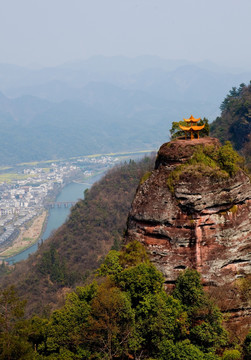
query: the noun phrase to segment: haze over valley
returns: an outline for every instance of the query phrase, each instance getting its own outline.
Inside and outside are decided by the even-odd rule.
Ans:
[[[224,69],[210,62],[193,63],[189,61],[164,59],[157,56],[142,56],[131,58],[124,56],[107,57],[97,56],[85,60],[54,67],[48,67],[35,70],[13,65],[0,64],[0,123],[1,127],[0,140],[0,163],[6,165],[26,161],[35,161],[64,158],[89,154],[148,149],[157,149],[159,145],[169,138],[169,130],[173,121],[177,121],[191,113],[214,120],[219,113],[219,107],[229,89],[251,79],[251,72],[236,72]]]

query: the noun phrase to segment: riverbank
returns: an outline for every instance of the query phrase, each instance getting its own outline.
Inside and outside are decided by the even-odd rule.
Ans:
[[[27,230],[25,227],[21,227],[19,236],[12,242],[12,244],[1,252],[0,253],[0,259],[4,260],[5,259],[18,254],[22,252],[30,247],[38,241],[42,234],[44,230],[44,226],[46,222],[48,212],[44,210],[40,215],[35,218]]]
[[[92,186],[93,183],[97,181],[102,177],[103,173],[96,176],[91,177],[88,179],[88,183],[80,183],[73,181],[69,184],[67,184],[59,189],[58,188],[59,192],[55,199],[55,193],[52,201],[65,202],[76,202],[80,199],[84,199],[84,191]],[[61,207],[55,206],[49,210],[43,228],[40,238],[44,241],[50,236],[52,232],[58,228],[65,222],[67,218],[70,213],[70,207],[61,206]],[[15,254],[8,256],[7,255],[3,258],[0,254],[0,263],[2,258],[3,259],[10,264],[13,264],[19,261],[24,260],[31,254],[38,249],[39,238],[38,241],[34,241],[32,245],[28,247],[25,247],[25,249],[16,251]]]

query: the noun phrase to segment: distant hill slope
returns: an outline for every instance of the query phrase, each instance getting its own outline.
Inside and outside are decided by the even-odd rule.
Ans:
[[[232,142],[236,150],[238,150],[246,159],[249,167],[251,168],[251,84],[247,86],[242,83],[239,88],[232,88],[232,89],[224,100],[221,106],[222,114],[211,125],[211,135],[218,137],[222,142],[229,140]]]
[[[153,168],[154,159],[145,158],[138,163],[131,161],[127,164],[116,167],[109,172],[89,190],[85,194],[85,199],[78,202],[72,209],[68,221],[63,225],[40,247],[38,251],[26,260],[16,264],[15,270],[8,275],[3,275],[0,279],[2,285],[15,284],[21,296],[28,300],[28,312],[40,313],[47,307],[54,307],[59,305],[65,291],[82,282],[89,273],[96,269],[111,247],[118,248],[121,242],[126,227],[126,223],[131,203],[140,179],[145,173]]]

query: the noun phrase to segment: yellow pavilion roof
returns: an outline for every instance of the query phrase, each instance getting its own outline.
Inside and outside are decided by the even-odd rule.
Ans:
[[[194,125],[188,126],[184,126],[179,124],[179,128],[180,126],[181,130],[186,131],[192,130],[191,129],[195,131],[199,131],[203,129],[205,126],[205,124],[204,124],[200,126]]]
[[[203,129],[205,126],[205,124],[204,124],[200,126],[194,125],[191,126],[192,130],[198,131]]]
[[[184,121],[190,123],[190,122],[195,123],[199,121],[201,119],[199,118],[195,119],[192,114],[189,119],[185,119],[184,117]]]
[[[185,131],[189,131],[191,128],[192,127],[183,126],[179,124],[179,126],[181,129]]]

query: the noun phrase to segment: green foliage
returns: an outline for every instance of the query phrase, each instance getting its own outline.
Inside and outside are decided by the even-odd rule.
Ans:
[[[197,270],[189,269],[181,273],[177,279],[175,289],[173,293],[173,296],[181,301],[182,304],[188,309],[192,309],[192,311],[202,306],[204,302],[205,296],[201,282],[201,277]]]
[[[97,271],[97,274],[100,276],[106,276],[114,274],[116,274],[122,271],[122,267],[120,264],[120,252],[119,252],[115,250],[111,250],[106,257],[104,261],[101,265]]]
[[[143,263],[150,264],[149,259],[144,246],[137,241],[133,241],[124,246],[123,251],[119,251],[111,250],[106,257],[104,261],[101,265],[97,271],[98,276],[103,276],[114,275],[118,276],[124,268],[138,265]]]
[[[207,120],[204,116],[203,120],[200,120],[197,124],[198,126],[202,126],[201,125],[205,124],[205,126],[199,133],[201,138],[202,137],[209,136],[210,132],[210,127],[208,119]]]
[[[40,274],[46,275],[46,274],[50,275],[51,281],[56,283],[60,285],[62,285],[66,284],[67,280],[66,268],[65,263],[59,256],[57,251],[56,250],[55,246],[51,245],[50,249],[48,251],[44,252],[41,260],[38,266],[38,270],[42,273]]]
[[[144,246],[137,241],[136,240],[129,243],[125,246],[124,247],[122,252],[120,252],[119,257],[119,261],[120,263],[123,267],[134,266],[144,263],[150,264],[149,259]]]
[[[116,266],[117,270],[112,272],[112,278],[116,285],[122,292],[127,294],[135,318],[135,325],[134,330],[130,330],[132,335],[128,344],[130,351],[139,352],[143,350],[149,352],[157,351],[158,343],[162,337],[172,338],[179,337],[181,333],[186,332],[186,316],[179,302],[166,294],[163,290],[163,276],[150,263],[143,246],[138,241],[133,241],[125,246],[119,257],[119,261],[122,269]],[[108,254],[107,259],[105,259],[104,264],[110,259],[110,255],[114,255],[112,251],[112,254]],[[102,270],[104,265],[101,265]]]
[[[221,323],[222,318],[220,312],[209,300],[202,287],[200,276],[195,270],[186,270],[178,277],[176,287],[172,296],[165,292],[163,286],[163,276],[147,259],[142,245],[133,242],[126,245],[122,251],[111,251],[105,259],[98,272],[103,277],[98,279],[99,284],[94,282],[84,287],[77,287],[75,291],[67,295],[64,306],[54,311],[48,319],[41,318],[34,316],[28,321],[23,320],[24,308],[24,302],[20,302],[12,288],[3,294],[0,300],[1,309],[6,309],[6,303],[10,305],[7,319],[4,311],[1,316],[0,339],[0,359],[67,360],[80,360],[87,359],[98,360],[105,359],[110,360],[117,359],[126,360],[130,359],[181,360],[219,360],[216,351],[222,352],[226,342],[226,335]],[[239,359],[237,350],[224,351],[223,359]],[[249,355],[250,335],[243,344],[247,360]],[[7,339],[9,346],[8,352],[3,353]],[[9,336],[3,336],[5,332]],[[8,326],[3,325],[7,322]]]
[[[180,341],[182,342],[177,342],[176,345],[173,341],[167,340],[169,341],[163,341],[160,347],[160,359],[163,360],[167,360],[165,359],[172,360],[216,360],[219,358],[215,355],[213,354],[205,354],[201,351],[194,345],[188,340]]]
[[[91,310],[86,327],[84,331],[84,335],[85,337],[91,345],[92,352],[105,356],[106,359],[112,359],[116,357],[120,357],[128,350],[131,338],[133,337],[134,329],[134,318],[135,314],[131,306],[131,302],[126,293],[121,291],[108,280],[106,280],[99,288],[97,294],[91,304]]]
[[[231,350],[226,350],[224,351],[222,359],[225,360],[241,360],[242,356],[240,352],[238,350],[234,350],[235,349]]]
[[[170,129],[171,139],[173,139],[184,136],[184,131],[180,129],[179,125],[187,126],[186,122],[182,121],[179,122],[172,122],[172,128]]]
[[[249,168],[251,168],[251,143],[250,139],[251,127],[251,83],[248,87],[244,84],[241,84],[239,89],[233,88],[227,96],[223,102],[221,106],[222,113],[220,117],[217,117],[215,121],[211,125],[211,131],[212,135],[218,137],[223,144],[226,140],[230,140],[236,150],[240,151],[241,154],[245,156],[247,163]]]
[[[44,319],[37,316],[33,316],[30,321],[28,333],[28,341],[32,344],[32,348],[36,350],[36,351],[42,346],[44,347],[46,342],[48,330],[48,319]]]
[[[95,282],[83,288],[84,287],[78,287],[75,292],[68,294],[65,305],[60,309],[54,312],[46,326],[46,330],[43,331],[43,336],[39,338],[39,343],[37,343],[37,349],[38,353],[48,356],[55,353],[69,353],[76,354],[80,351],[79,346],[81,342],[83,328],[83,324],[86,323],[91,310],[90,303],[97,293],[97,286]]]
[[[221,111],[225,111],[229,109],[231,107],[233,100],[237,98],[241,95],[244,88],[245,88],[245,84],[244,83],[240,84],[240,85],[238,89],[236,87],[232,87],[232,88],[229,92],[229,93],[223,101],[220,107]]]
[[[28,341],[28,325],[24,318],[24,311],[25,301],[21,301],[18,297],[15,290],[13,286],[11,286],[0,292],[0,360],[13,360],[32,359],[31,351],[33,349]]]
[[[200,275],[197,271],[189,269],[179,275],[173,295],[175,298],[179,299],[186,309],[190,326],[189,333],[189,338],[193,344],[198,346],[203,352],[213,352],[217,349],[226,344],[227,340],[227,334],[222,325],[222,316],[218,308],[209,300],[202,287]]]
[[[238,170],[242,167],[244,162],[242,157],[234,150],[229,140],[225,145],[217,149],[212,146],[197,146],[191,158],[184,163],[176,167],[169,175],[167,181],[167,185],[170,191],[174,194],[175,185],[178,183],[181,176],[190,175],[196,177],[208,176],[220,179],[225,178],[229,176],[234,176]]]
[[[223,146],[219,149],[218,156],[218,162],[222,170],[224,170],[232,176],[238,171],[239,167],[239,165],[242,161],[241,157],[238,154],[233,148],[231,143],[229,142],[231,141],[227,141],[224,146]]]
[[[244,355],[244,359],[247,360],[251,358],[251,328],[244,342],[243,347]]]
[[[126,268],[125,270],[117,275],[117,283],[123,291],[130,292],[130,296],[132,300],[133,305],[137,306],[144,296],[150,293],[155,293],[161,290],[164,281],[163,276],[152,264],[148,265],[148,264],[143,263],[132,267]]]
[[[206,166],[213,168],[216,168],[217,166],[217,162],[218,158],[217,155],[217,150],[211,146],[210,145],[208,146],[204,146],[206,147],[199,146],[192,156],[188,161],[190,165],[203,164]]]
[[[190,338],[192,342],[198,346],[201,350],[206,352],[211,351],[213,352],[218,349],[227,344],[227,334],[222,325],[222,316],[218,310],[218,317],[216,317],[214,321],[210,321],[210,315],[208,315],[209,312],[205,306],[202,312],[204,312],[203,317],[200,312],[193,314],[194,318],[198,322],[202,322],[198,324],[193,324],[190,331]]]
[[[143,175],[143,176],[140,181],[140,184],[142,184],[151,176],[151,172],[149,171],[147,172]]]

